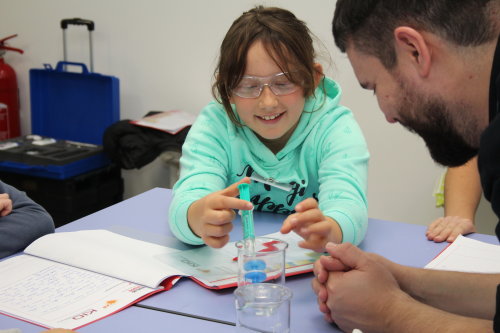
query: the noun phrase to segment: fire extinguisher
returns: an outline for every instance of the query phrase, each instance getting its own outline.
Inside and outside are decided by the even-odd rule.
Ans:
[[[5,38],[0,39],[0,140],[4,140],[10,138],[20,136],[19,97],[16,75],[12,67],[5,63],[3,56],[7,51],[14,51],[22,54],[23,50],[4,45],[6,40],[16,37],[16,34]]]

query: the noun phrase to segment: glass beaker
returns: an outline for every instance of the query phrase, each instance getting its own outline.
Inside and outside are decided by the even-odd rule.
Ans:
[[[291,290],[287,287],[280,284],[257,283],[253,284],[248,284],[237,288],[234,293],[237,316],[237,322],[236,324],[238,332],[262,332],[285,333],[290,332],[290,303],[292,296]]]
[[[238,241],[236,245],[238,252],[238,286],[255,283],[271,283],[284,284],[285,280],[285,254],[288,244],[284,241],[278,239],[263,237],[257,237],[254,239],[249,239]]]

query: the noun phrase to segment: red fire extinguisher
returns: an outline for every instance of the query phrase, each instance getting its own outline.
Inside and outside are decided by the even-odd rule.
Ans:
[[[5,63],[3,56],[7,51],[15,51],[22,54],[23,50],[4,45],[6,40],[16,37],[16,34],[5,38],[0,39],[0,140],[4,140],[10,138],[20,136],[19,97],[16,75],[12,67]]]

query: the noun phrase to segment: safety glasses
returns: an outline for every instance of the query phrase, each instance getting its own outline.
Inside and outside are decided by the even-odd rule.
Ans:
[[[287,75],[289,73],[279,73],[267,77],[249,76],[243,76],[238,85],[233,89],[233,93],[238,96],[244,98],[256,98],[260,96],[265,86],[268,86],[275,95],[279,96],[291,94],[298,89],[298,85],[290,81]]]

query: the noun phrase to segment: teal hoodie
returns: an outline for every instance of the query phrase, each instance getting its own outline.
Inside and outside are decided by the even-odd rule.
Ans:
[[[341,89],[332,79],[325,78],[312,97],[307,98],[298,126],[284,148],[275,155],[261,142],[250,128],[237,126],[229,119],[222,105],[214,101],[204,108],[191,128],[184,144],[180,161],[181,171],[180,178],[173,188],[173,197],[170,208],[169,221],[172,232],[182,241],[194,245],[203,244],[203,240],[192,232],[187,223],[187,210],[193,202],[213,192],[223,189],[247,176],[270,179],[281,184],[287,184],[290,190],[286,190],[253,181],[250,186],[251,200],[255,210],[287,215],[294,213],[294,206],[309,197],[317,198],[322,213],[338,222],[343,234],[343,242],[350,242],[357,245],[363,240],[367,227],[367,175],[369,155],[364,137],[350,110],[340,105]],[[281,224],[275,228],[280,229]]]

